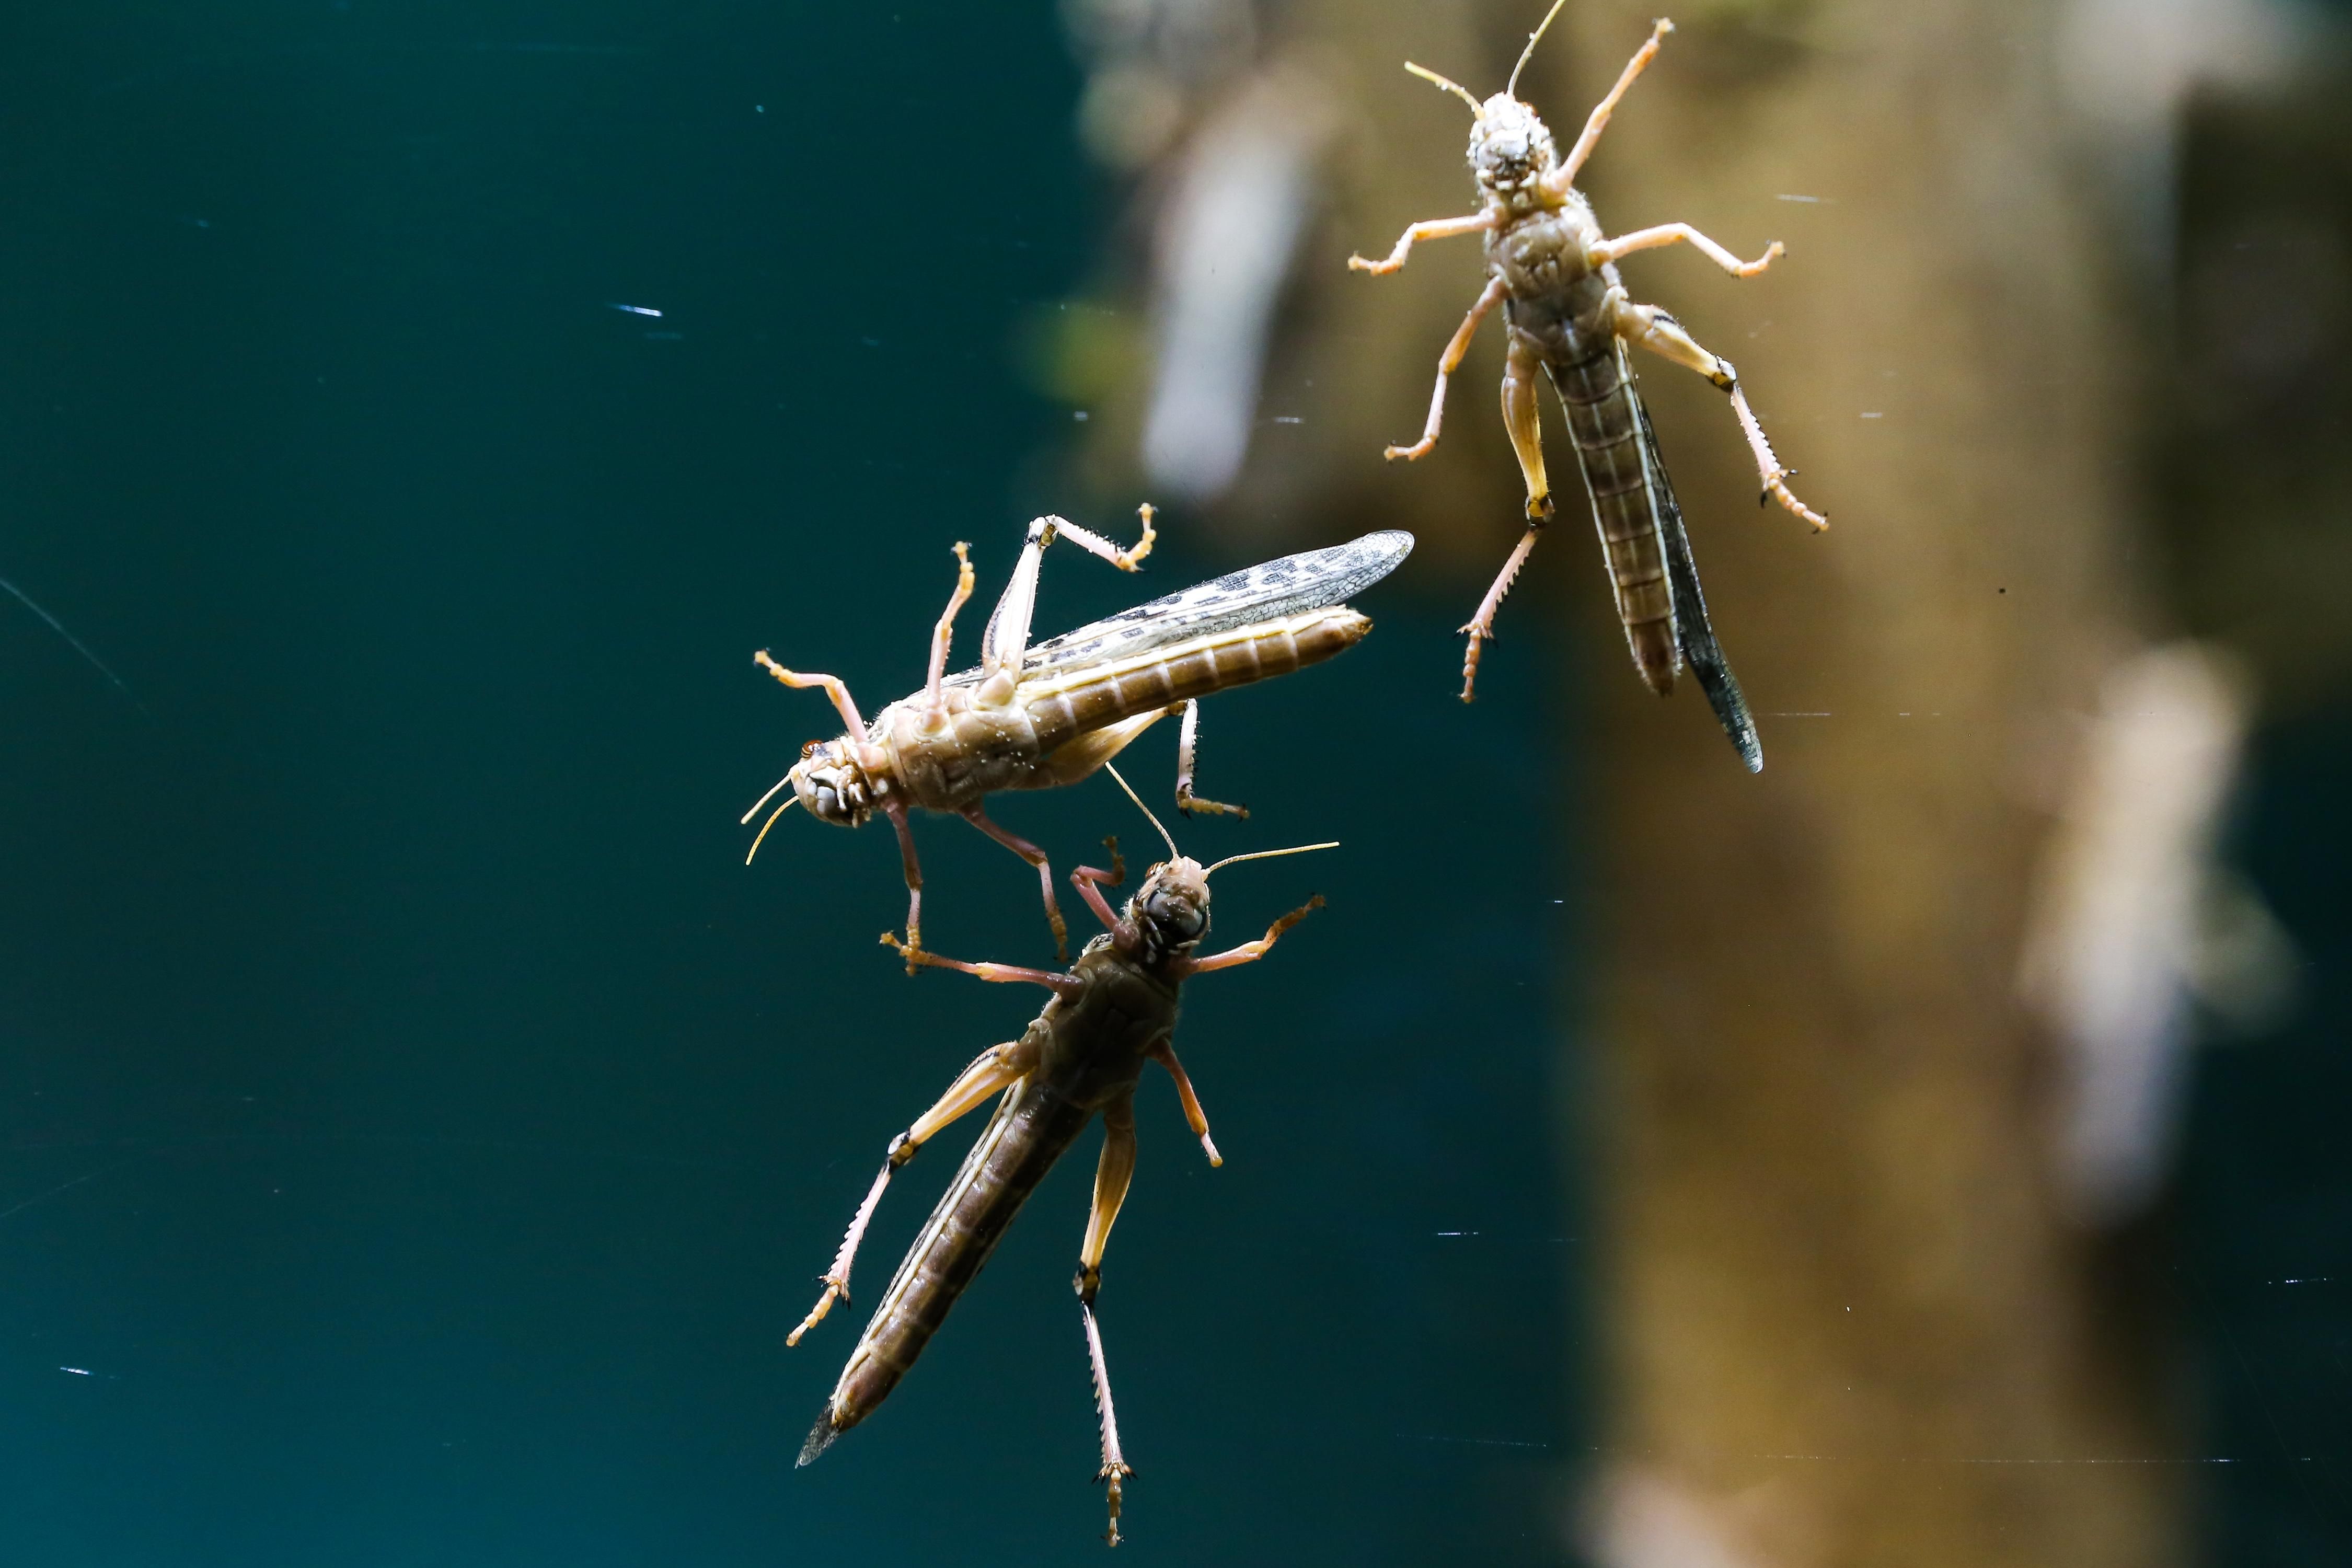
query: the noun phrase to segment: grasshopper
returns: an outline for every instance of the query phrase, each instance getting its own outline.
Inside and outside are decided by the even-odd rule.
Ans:
[[[1246,816],[1246,809],[1198,797],[1192,788],[1200,698],[1324,661],[1360,641],[1372,623],[1342,601],[1391,574],[1412,548],[1412,535],[1393,530],[1237,571],[1032,646],[1027,638],[1043,551],[1058,538],[1067,540],[1121,570],[1133,571],[1153,544],[1152,508],[1143,507],[1141,540],[1129,551],[1055,516],[1036,519],[982,637],[981,665],[950,677],[945,671],[953,621],[975,586],[967,544],[957,542],[958,584],[933,632],[926,687],[884,709],[869,726],[840,679],[787,669],[762,649],[754,661],[788,687],[824,689],[847,728],[837,740],[808,742],[798,763],[743,817],[745,825],[782,788],[793,792],[761,828],[751,853],[781,814],[797,803],[820,820],[855,828],[879,811],[896,829],[909,897],[905,941],[911,974],[920,946],[921,873],[908,820],[912,807],[960,816],[1036,868],[1058,958],[1067,962],[1066,934],[1046,853],[989,819],[982,803],[998,790],[1051,788],[1091,776],[1160,718],[1181,712],[1176,798],[1184,812]]]
[[[1672,23],[1660,18],[1563,159],[1535,110],[1514,97],[1517,79],[1563,0],[1533,33],[1504,90],[1482,103],[1456,83],[1408,61],[1407,70],[1464,99],[1475,115],[1467,153],[1483,205],[1474,215],[1412,224],[1381,261],[1351,256],[1349,268],[1384,276],[1402,267],[1416,241],[1483,233],[1489,280],[1443,353],[1423,434],[1415,444],[1386,447],[1387,459],[1419,459],[1436,446],[1448,382],[1487,312],[1502,303],[1508,342],[1501,395],[1503,417],[1526,481],[1528,528],[1468,625],[1462,700],[1471,701],[1482,650],[1498,608],[1554,510],[1543,459],[1535,380],[1538,368],[1551,380],[1567,413],[1633,658],[1645,684],[1664,696],[1687,661],[1750,771],[1761,769],[1761,748],[1745,700],[1712,635],[1682,518],[1636,387],[1628,348],[1638,345],[1699,374],[1727,394],[1758,463],[1763,493],[1821,530],[1827,520],[1797,500],[1729,363],[1702,347],[1664,310],[1631,300],[1613,264],[1630,253],[1686,242],[1738,278],[1757,276],[1785,250],[1776,239],[1758,260],[1747,263],[1687,224],[1673,223],[1607,238],[1574,181],[1626,91],[1655,56]]]
[[[1123,1458],[1095,1304],[1107,1241],[1128,1189],[1137,1156],[1132,1098],[1146,1062],[1158,1061],[1172,1078],[1187,1121],[1213,1167],[1223,1164],[1195,1091],[1171,1045],[1181,984],[1192,976],[1254,962],[1323,901],[1319,896],[1273,922],[1264,937],[1208,957],[1192,956],[1209,929],[1209,877],[1238,861],[1338,847],[1328,843],[1234,856],[1205,868],[1181,854],[1154,816],[1171,858],[1151,867],[1138,892],[1115,914],[1099,889],[1122,884],[1125,868],[1111,839],[1112,868],[1076,868],[1069,880],[1104,926],[1066,973],[944,958],[882,936],[913,963],[963,972],[991,982],[1037,984],[1055,994],[1019,1038],[982,1052],[933,1107],[889,1143],[885,1163],[853,1218],[813,1310],[786,1340],[793,1346],[840,1300],[847,1302],[854,1256],[890,1178],[943,1128],[1000,1092],[999,1105],[899,1266],[803,1447],[798,1464],[809,1465],[841,1434],[870,1415],[902,1378],[988,1259],[1029,1194],[1098,1110],[1106,1131],[1075,1283],[1091,1365],[1109,1516],[1107,1542],[1118,1545],[1123,1480],[1133,1474]]]

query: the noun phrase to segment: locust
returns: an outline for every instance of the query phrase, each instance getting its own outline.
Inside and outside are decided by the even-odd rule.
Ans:
[[[1517,80],[1564,0],[1537,27],[1503,91],[1481,102],[1457,83],[1408,61],[1406,69],[1462,99],[1475,114],[1467,152],[1482,205],[1472,215],[1412,224],[1382,260],[1351,256],[1350,268],[1382,276],[1401,269],[1417,241],[1483,234],[1488,281],[1443,353],[1424,429],[1416,443],[1385,448],[1390,460],[1426,457],[1438,442],[1447,386],[1485,317],[1500,303],[1508,343],[1500,395],[1504,421],[1525,479],[1527,530],[1468,624],[1462,700],[1472,701],[1483,645],[1493,637],[1494,617],[1556,508],[1546,476],[1535,381],[1540,369],[1564,405],[1633,662],[1647,686],[1664,696],[1687,663],[1750,772],[1761,769],[1761,747],[1747,701],[1715,638],[1697,579],[1685,527],[1637,387],[1629,351],[1639,346],[1704,376],[1726,394],[1759,465],[1761,493],[1821,530],[1828,521],[1796,499],[1729,362],[1704,348],[1664,310],[1631,300],[1614,263],[1633,252],[1687,243],[1737,278],[1756,277],[1786,249],[1775,239],[1758,260],[1746,262],[1686,223],[1665,224],[1608,238],[1575,181],[1623,96],[1657,53],[1673,23],[1660,18],[1563,158],[1536,110],[1515,98]]]
[[[1181,713],[1175,798],[1185,814],[1247,816],[1246,808],[1202,798],[1193,790],[1200,698],[1323,662],[1367,636],[1372,623],[1343,601],[1391,574],[1413,547],[1411,534],[1395,530],[1255,565],[1150,602],[1033,646],[1027,641],[1043,552],[1063,539],[1124,571],[1135,571],[1156,538],[1148,504],[1138,545],[1126,550],[1057,516],[1036,518],[982,637],[979,667],[947,675],[952,625],[976,582],[966,542],[954,544],[959,581],[932,633],[927,684],[866,721],[839,678],[786,668],[762,649],[754,661],[787,687],[824,689],[846,726],[838,739],[809,742],[790,771],[742,818],[746,825],[782,789],[793,792],[760,829],[751,855],[779,816],[796,803],[821,821],[853,828],[881,814],[897,832],[908,900],[904,942],[911,974],[921,945],[922,875],[908,822],[913,809],[960,816],[1035,868],[1058,960],[1067,962],[1066,931],[1046,852],[991,820],[982,806],[990,794],[1073,784],[1095,773],[1160,718]]]
[[[1209,928],[1209,878],[1235,862],[1338,847],[1328,843],[1232,856],[1205,868],[1180,852],[1154,816],[1169,852],[1117,914],[1100,889],[1122,885],[1125,867],[1112,838],[1110,869],[1076,867],[1069,881],[1105,927],[1066,973],[951,959],[908,947],[887,931],[881,940],[920,965],[960,971],[990,982],[1036,984],[1055,994],[1019,1038],[982,1052],[928,1111],[889,1142],[884,1164],[855,1215],[812,1310],[786,1340],[793,1346],[839,1301],[847,1302],[855,1254],[889,1181],[934,1135],[994,1095],[999,1103],[885,1290],[801,1452],[799,1465],[811,1463],[842,1434],[868,1417],[904,1376],[987,1261],[1033,1190],[1099,1111],[1106,1130],[1074,1284],[1092,1373],[1109,1518],[1106,1541],[1118,1545],[1123,1481],[1132,1476],[1120,1443],[1096,1305],[1105,1249],[1136,1165],[1133,1096],[1146,1063],[1157,1062],[1171,1076],[1184,1115],[1213,1167],[1223,1164],[1195,1090],[1172,1046],[1181,985],[1191,977],[1254,962],[1324,901],[1319,895],[1273,922],[1262,938],[1210,956],[1194,956]]]

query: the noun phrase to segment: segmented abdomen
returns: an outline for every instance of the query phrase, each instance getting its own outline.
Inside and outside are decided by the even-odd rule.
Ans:
[[[860,1422],[880,1404],[916,1360],[966,1288],[971,1283],[1038,1183],[1084,1128],[1093,1112],[1033,1079],[1019,1087],[997,1111],[968,1155],[898,1271],[841,1374],[827,1409],[832,1428],[836,1434]]]
[[[1232,629],[1174,645],[1105,668],[1023,682],[1016,699],[1028,713],[1043,749],[1048,752],[1078,735],[1176,703],[1291,672],[1335,656],[1361,638],[1370,630],[1370,621],[1351,608],[1334,606]]]
[[[1589,344],[1589,353],[1580,359],[1549,364],[1548,369],[1563,404],[1587,488],[1620,616],[1637,669],[1654,691],[1670,692],[1679,664],[1672,601],[1656,501],[1649,479],[1633,379],[1622,342],[1609,334]]]

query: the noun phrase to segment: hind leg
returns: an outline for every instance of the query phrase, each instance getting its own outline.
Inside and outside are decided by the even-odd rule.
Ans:
[[[1134,1171],[1136,1150],[1131,1094],[1104,1109],[1106,1136],[1097,1174],[1093,1201],[1075,1285],[1080,1302],[1099,1418],[1102,1463],[1097,1479],[1108,1484],[1108,1527],[1105,1540],[1114,1547],[1119,1542],[1118,1521],[1122,1501],[1122,1481],[1134,1474],[1124,1459],[1117,1426],[1105,1354],[1093,1305],[1100,1285],[1100,1265],[1110,1230],[1123,1202]]]
[[[1543,458],[1537,387],[1540,365],[1535,355],[1513,342],[1500,392],[1504,420],[1526,481],[1528,529],[1488,590],[1473,619],[1460,629],[1468,636],[1461,700],[1466,703],[1475,700],[1475,681],[1485,642],[1492,637],[1494,618],[1554,510]]]
[[[1720,390],[1727,393],[1759,467],[1763,494],[1776,500],[1787,510],[1808,521],[1817,531],[1828,528],[1827,518],[1805,506],[1789,489],[1784,481],[1793,471],[1780,465],[1746,399],[1731,363],[1700,346],[1673,316],[1657,307],[1634,303],[1619,296],[1612,299],[1612,326],[1621,338],[1705,376]]]

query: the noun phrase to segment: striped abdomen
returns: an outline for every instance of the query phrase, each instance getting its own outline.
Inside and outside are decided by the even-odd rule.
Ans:
[[[1020,1085],[997,1110],[904,1259],[845,1366],[803,1461],[835,1435],[860,1422],[883,1401],[916,1359],[987,1260],[1030,1194],[1086,1126],[1093,1112],[1033,1079]]]
[[[960,811],[997,790],[1043,787],[1068,782],[1071,776],[1056,769],[1052,754],[1076,740],[1130,719],[1159,713],[1172,705],[1305,668],[1342,652],[1370,632],[1370,620],[1347,606],[1328,606],[1171,643],[1121,660],[1031,676],[1021,682],[1008,705],[994,709],[978,706],[979,684],[949,688],[950,723],[933,734],[920,731],[921,692],[895,705],[883,717],[897,773],[915,804],[934,811]]]
[[[1649,472],[1633,383],[1622,342],[1611,334],[1588,340],[1586,356],[1570,363],[1550,363],[1548,369],[1564,405],[1591,504],[1618,610],[1635,663],[1646,684],[1662,695],[1671,691],[1680,662],[1657,504]]]
[[[1014,699],[1027,712],[1045,752],[1082,734],[1181,702],[1291,672],[1335,656],[1360,640],[1370,628],[1370,619],[1346,606],[1334,606],[1234,628],[1179,643],[1103,668],[1023,681]]]

